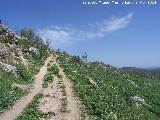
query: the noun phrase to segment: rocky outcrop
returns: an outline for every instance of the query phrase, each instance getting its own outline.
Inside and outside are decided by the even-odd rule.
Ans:
[[[12,44],[15,42],[15,35],[8,27],[3,24],[0,24],[0,38],[4,40],[6,42]]]
[[[39,54],[39,50],[38,49],[34,47],[30,47],[28,50],[28,51],[37,55]]]
[[[0,58],[5,56],[7,54],[7,50],[4,48],[0,48]]]
[[[0,62],[0,68],[6,72],[11,74],[16,77],[19,77],[19,73],[18,69],[14,66]]]
[[[0,48],[0,60],[1,62],[10,63],[11,62],[13,57],[12,56],[11,51],[9,47],[4,47]]]
[[[26,37],[22,37],[17,35],[14,36],[18,39],[27,40],[27,38]]]

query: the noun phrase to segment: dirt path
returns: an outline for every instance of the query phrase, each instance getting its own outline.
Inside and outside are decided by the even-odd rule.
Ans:
[[[63,119],[63,115],[60,110],[62,105],[62,101],[61,100],[63,97],[60,86],[61,86],[62,82],[62,80],[60,83],[60,79],[58,79],[55,75],[54,78],[53,82],[49,84],[47,88],[43,88],[42,92],[44,95],[44,96],[40,101],[39,106],[40,110],[41,110],[45,113],[49,112],[51,111],[55,113],[55,116],[52,116],[51,120],[61,120]],[[41,119],[44,120],[46,119]]]
[[[56,60],[56,58],[55,56],[52,60],[52,64],[56,64],[57,65],[59,69],[59,74],[63,77],[60,79],[55,76],[54,77],[53,82],[49,84],[48,88],[43,89],[43,92],[44,96],[48,96],[42,99],[40,103],[40,108],[43,112],[47,112],[51,111],[55,113],[55,117],[54,115],[50,120],[80,120],[80,110],[79,103],[77,99],[74,95],[72,89],[72,85],[70,80],[68,79],[63,71],[63,70],[59,65]],[[66,107],[66,111],[65,109],[63,112],[62,107]],[[65,96],[64,94],[65,92]]]
[[[72,86],[70,79],[68,79],[63,71],[63,69],[57,64],[58,67],[60,71],[60,73],[62,76],[63,82],[64,80],[64,84],[66,87],[66,92],[68,104],[68,107],[69,113],[65,113],[64,119],[67,120],[79,120],[80,118],[80,109],[79,104],[77,99],[74,95],[73,93]]]
[[[46,61],[44,66],[42,67],[37,75],[35,75],[36,78],[35,83],[33,89],[31,89],[29,94],[23,97],[18,101],[15,104],[12,109],[0,115],[0,120],[13,120],[18,116],[19,116],[24,109],[32,100],[35,95],[41,92],[44,94],[44,98],[41,99],[39,105],[40,110],[41,110],[46,113],[51,111],[55,113],[55,116],[52,116],[50,120],[80,120],[80,114],[81,114],[78,100],[77,99],[74,95],[72,89],[72,84],[70,80],[68,79],[63,71],[63,69],[61,68],[56,60],[56,57],[50,56]],[[47,88],[42,88],[43,78],[46,73],[47,75],[47,64],[51,61],[52,61],[51,64],[55,64],[57,65],[59,69],[59,74],[63,77],[61,78],[56,77],[58,76],[53,76],[53,82],[50,83]],[[65,107],[64,108],[64,109],[61,108]],[[41,119],[44,120],[46,119]]]
[[[50,57],[45,61],[45,65],[42,67],[41,68],[38,74],[36,75],[35,76],[35,82],[34,87],[35,88],[31,89],[29,94],[23,97],[15,103],[15,104],[12,108],[12,109],[6,112],[1,114],[0,116],[0,120],[13,120],[18,116],[19,116],[26,106],[31,102],[33,98],[37,93],[41,92],[42,89],[42,85],[41,85],[43,82],[43,77],[47,72],[47,63],[50,61],[51,57]]]

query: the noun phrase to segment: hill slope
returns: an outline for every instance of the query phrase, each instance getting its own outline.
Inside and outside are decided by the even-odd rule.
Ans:
[[[34,75],[38,72],[40,67],[44,64],[44,62],[48,55],[48,51],[45,44],[41,42],[41,44],[37,41],[26,39],[28,38],[21,37],[12,32],[8,27],[3,24],[0,24],[0,112],[3,112],[10,108],[20,97],[26,94],[27,94],[27,90],[20,88],[24,85],[25,87],[29,86],[33,83],[34,79]]]
[[[50,52],[48,47],[41,41],[34,38],[38,36],[29,36],[33,39],[28,39],[25,37],[21,37],[15,34],[6,26],[2,24],[0,27],[0,45],[1,43],[0,52],[1,57],[0,62],[1,66],[0,72],[1,76],[0,87],[0,120],[14,120],[12,119],[21,120],[25,120],[52,119],[57,120],[61,119],[70,120],[80,120],[80,111],[78,101],[74,95],[72,89],[70,80],[65,77],[63,70],[56,61],[55,56],[53,58],[53,53],[51,53],[55,51]],[[47,60],[45,59],[50,56]]]
[[[155,120],[160,119],[160,73],[131,68],[125,68],[119,69],[105,64],[101,62],[88,62],[84,61],[77,56],[70,56],[64,52],[62,53],[58,51],[49,50],[48,46],[37,36],[33,33],[32,35],[23,33],[24,36],[19,36],[12,32],[7,26],[0,24],[0,113],[0,120],[5,119],[10,120],[14,119],[19,120],[34,120],[42,119],[59,120],[59,119],[70,120],[88,119],[95,120],[123,120],[127,119],[130,120],[134,119],[139,120]],[[24,105],[18,106],[22,104],[24,99]],[[43,72],[42,68],[45,69]],[[47,58],[47,62],[45,62]],[[15,109],[17,109],[17,113]]]
[[[85,106],[87,110],[88,115],[92,116],[92,119],[101,119],[105,120],[112,119],[132,119],[143,120],[160,119],[160,84],[160,80],[155,79],[151,78],[145,78],[147,77],[136,73],[133,74],[128,71],[125,71],[111,66],[96,62],[93,63],[89,62],[84,62],[77,57],[69,56],[62,54],[58,59],[61,65],[64,69],[64,71],[73,82],[74,86],[73,87],[80,99]]]

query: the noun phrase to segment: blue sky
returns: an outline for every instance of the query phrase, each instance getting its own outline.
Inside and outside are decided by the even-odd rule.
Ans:
[[[83,5],[82,2],[86,0],[19,0],[0,0],[1,7],[0,8],[0,17],[11,29],[16,30],[25,27],[30,27],[34,29],[44,40],[51,40],[51,46],[55,48],[60,48],[72,54],[82,55],[86,51],[88,55],[88,59],[92,61],[96,61],[96,60],[119,67],[125,66],[146,67],[155,67],[160,66],[160,21],[160,13],[159,15],[160,7],[157,0],[157,5],[91,5]],[[124,0],[116,0],[120,2]]]

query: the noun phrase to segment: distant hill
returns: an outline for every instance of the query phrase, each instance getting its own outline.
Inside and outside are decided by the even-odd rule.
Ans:
[[[146,120],[146,119],[150,120],[159,119],[160,117],[160,106],[159,102],[160,92],[159,94],[160,86],[160,79],[159,74],[154,72],[142,69],[132,67],[116,68],[98,61],[96,62],[83,62],[79,57],[66,55],[61,53],[58,59],[66,74],[73,82],[73,87],[81,101],[83,101],[83,103],[89,112],[90,115],[93,116],[93,120],[97,119],[108,120],[119,120],[117,119],[123,120],[127,119],[130,120],[134,119],[139,120]]]
[[[127,73],[127,72],[130,73],[134,74],[136,76],[140,76],[138,77],[143,76],[147,79],[151,79],[156,80],[154,79],[160,80],[160,69],[158,68],[145,68],[141,69],[143,68],[129,67],[122,67],[124,68],[119,68],[122,70]]]
[[[146,70],[148,70],[160,72],[160,67],[154,67],[150,68],[146,68]]]
[[[122,67],[121,69],[133,71],[147,71],[145,72],[150,71],[160,71],[160,67],[155,67],[147,68],[143,68],[129,67]]]

